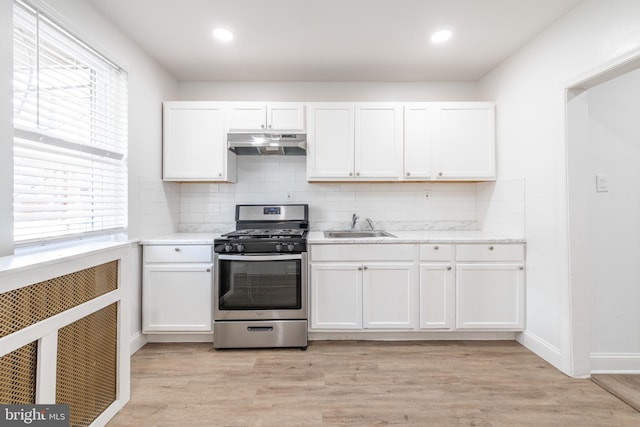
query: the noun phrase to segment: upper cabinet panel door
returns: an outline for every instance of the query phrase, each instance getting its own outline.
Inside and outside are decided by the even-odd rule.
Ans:
[[[402,122],[403,113],[401,104],[384,103],[380,104],[370,104],[357,104],[355,111],[355,178],[391,179],[395,180],[400,178],[402,173],[402,143],[403,135]]]
[[[406,180],[427,180],[432,178],[432,149],[435,127],[436,110],[434,104],[424,103],[418,103],[416,104],[405,104],[404,111],[404,161],[403,178]]]
[[[163,179],[170,181],[191,181],[196,180],[215,181],[236,180],[227,176],[227,162],[226,137],[224,127],[224,111],[220,104],[205,102],[165,102],[163,108]]]
[[[437,130],[435,138],[435,165],[434,170],[437,179],[452,180],[495,180],[495,108],[493,103],[439,103],[436,120]]]
[[[233,105],[230,110],[229,121],[229,130],[234,131],[245,131],[266,130],[266,104],[260,103],[241,103],[243,104]]]
[[[308,180],[342,180],[352,178],[354,174],[354,109],[353,104],[347,104],[339,103],[335,104],[322,103],[308,105],[307,156],[307,174]]]
[[[273,103],[267,105],[267,128],[272,130],[301,131],[305,131],[305,109],[303,104],[283,103]]]

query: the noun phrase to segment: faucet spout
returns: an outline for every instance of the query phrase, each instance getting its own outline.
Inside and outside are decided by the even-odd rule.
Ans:
[[[365,222],[366,222],[370,230],[370,231],[374,231],[374,226],[371,219],[369,218],[365,218]]]
[[[356,225],[356,223],[359,218],[359,217],[355,212],[352,217],[351,228],[351,230],[354,230]]]

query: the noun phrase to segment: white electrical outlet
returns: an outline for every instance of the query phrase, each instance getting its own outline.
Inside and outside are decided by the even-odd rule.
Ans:
[[[286,196],[286,200],[289,201],[293,201],[293,191],[287,191]]]

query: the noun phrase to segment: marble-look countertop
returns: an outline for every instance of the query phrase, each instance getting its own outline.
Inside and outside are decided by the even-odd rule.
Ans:
[[[140,243],[143,245],[165,245],[188,244],[205,244],[214,245],[214,239],[219,237],[222,233],[187,233],[179,232],[170,234],[148,238],[141,239]]]
[[[348,238],[326,238],[323,231],[313,231],[309,233],[308,240],[308,244],[364,244],[381,243],[386,244],[409,243],[413,244],[426,243],[524,243],[525,239],[521,236],[480,231],[398,231],[386,230],[397,237]]]
[[[389,231],[394,237],[352,238],[326,238],[323,231],[311,231],[308,236],[308,244],[363,244],[382,243],[386,244],[403,243],[417,244],[424,243],[525,243],[524,237],[515,235],[477,231]],[[219,237],[221,233],[183,233],[179,232],[155,237],[142,239],[139,243],[146,245],[204,244],[213,244],[215,238]]]

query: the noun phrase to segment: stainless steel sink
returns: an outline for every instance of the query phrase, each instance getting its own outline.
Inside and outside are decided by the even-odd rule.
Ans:
[[[380,230],[368,231],[353,231],[346,230],[342,231],[324,231],[325,238],[364,238],[387,237],[391,237],[395,238],[396,236],[385,231]]]

